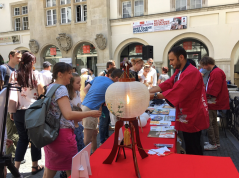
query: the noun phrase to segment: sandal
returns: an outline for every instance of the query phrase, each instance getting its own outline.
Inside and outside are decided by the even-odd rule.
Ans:
[[[39,165],[35,167],[31,167],[34,169],[36,169],[36,171],[32,171],[32,173],[31,171],[32,175],[34,175],[43,170],[44,168],[44,166],[39,166]]]

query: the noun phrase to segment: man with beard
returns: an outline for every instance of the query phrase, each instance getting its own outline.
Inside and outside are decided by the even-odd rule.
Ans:
[[[209,117],[204,84],[203,79],[199,71],[192,65],[187,61],[187,55],[185,50],[182,47],[178,46],[173,48],[168,52],[168,56],[170,63],[176,70],[172,77],[164,82],[158,86],[154,87],[150,90],[150,94],[151,98],[160,99],[167,99],[172,105],[176,107],[176,118],[175,129],[183,132],[183,135],[187,154],[203,155],[203,150],[201,144],[200,145],[201,130],[207,129],[209,126]],[[157,92],[163,92],[161,93],[155,93]]]

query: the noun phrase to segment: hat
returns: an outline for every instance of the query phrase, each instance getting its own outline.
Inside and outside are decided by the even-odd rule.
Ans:
[[[44,62],[43,63],[43,68],[46,68],[52,65],[50,62],[46,61]]]
[[[81,71],[82,74],[88,71],[88,69],[84,68],[82,68]]]

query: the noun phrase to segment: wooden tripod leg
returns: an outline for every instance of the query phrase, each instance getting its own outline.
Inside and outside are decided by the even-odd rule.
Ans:
[[[136,137],[136,141],[138,148],[138,150],[140,154],[142,159],[146,158],[148,155],[143,148],[140,140],[139,133],[138,122],[139,121],[135,120],[133,121],[132,122],[133,126],[134,125]]]
[[[136,152],[135,145],[134,133],[135,135],[134,131],[134,127],[132,122],[130,120],[129,128],[130,126],[131,135],[132,149],[133,158],[135,170],[136,174],[138,178],[141,178],[137,162]]]
[[[120,120],[116,122],[115,129],[115,133],[114,144],[112,150],[110,154],[107,158],[103,163],[104,164],[111,164],[113,161],[117,152],[118,146],[118,141],[119,131],[120,129],[123,125],[123,121]]]

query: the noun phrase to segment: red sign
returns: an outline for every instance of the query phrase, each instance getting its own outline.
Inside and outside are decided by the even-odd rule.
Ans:
[[[135,52],[138,53],[142,53],[142,49],[143,45],[136,45],[135,48]]]
[[[83,46],[83,53],[86,53],[84,54],[89,53],[90,53],[90,45],[87,45]]]
[[[50,48],[50,55],[56,55],[56,48]]]
[[[192,50],[192,42],[188,41],[189,42],[183,42],[183,48],[186,50]]]

